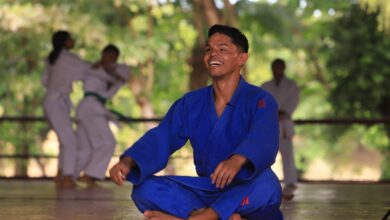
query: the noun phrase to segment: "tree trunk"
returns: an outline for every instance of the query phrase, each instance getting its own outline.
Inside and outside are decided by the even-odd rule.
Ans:
[[[235,27],[238,27],[238,18],[236,10],[235,5],[231,4],[229,0],[224,0],[225,9],[223,15],[223,20],[225,24],[228,24]]]
[[[207,34],[206,32],[210,26],[214,24],[219,23],[220,19],[218,12],[218,10],[215,5],[214,1],[195,0],[194,3],[194,25],[198,33],[198,37],[193,49],[191,58],[189,60],[189,64],[192,68],[192,72],[190,73],[189,88],[190,90],[194,90],[206,86],[209,78],[208,72],[204,64],[203,60],[204,50],[206,39]]]
[[[136,99],[136,102],[141,109],[141,113],[143,118],[154,118],[155,114],[153,106],[149,97],[152,91],[154,83],[154,60],[150,57],[146,62],[146,63],[140,66],[141,74],[138,76],[134,76],[129,82],[129,86],[133,93]],[[154,30],[153,18],[151,15],[152,6],[150,4],[147,9],[148,21],[148,28],[147,37],[149,38],[153,36],[153,28]],[[147,130],[151,129],[157,125],[154,121],[145,123]]]
[[[206,86],[209,78],[208,71],[203,61],[204,47],[204,45],[198,44],[196,44],[193,49],[192,52],[192,56],[189,62],[192,67],[192,71],[190,74],[190,79],[189,84],[190,90],[193,90]]]

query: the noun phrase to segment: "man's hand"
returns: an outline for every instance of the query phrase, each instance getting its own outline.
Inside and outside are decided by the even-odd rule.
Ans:
[[[245,157],[237,154],[234,155],[228,159],[219,163],[215,170],[212,174],[211,176],[212,180],[212,184],[215,184],[217,188],[221,188],[221,189],[230,184],[234,178],[241,168],[243,164],[247,161]]]
[[[120,161],[111,168],[109,172],[110,174],[111,180],[120,186],[123,185],[124,181],[126,180],[126,176],[130,173],[131,169],[135,164],[134,160],[132,158],[128,157],[123,157]]]

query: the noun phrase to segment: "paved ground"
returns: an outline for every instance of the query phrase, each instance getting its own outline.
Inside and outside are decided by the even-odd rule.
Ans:
[[[81,187],[75,190],[57,190],[52,181],[44,180],[23,181],[19,180],[0,180],[0,219],[9,220],[47,220],[51,219],[72,220],[88,220],[92,219],[101,220],[117,219],[138,220],[143,219],[130,199],[131,184],[119,188],[109,181],[101,182],[102,188],[90,190],[85,188],[80,183]],[[292,201],[283,203],[282,210],[286,220],[367,220],[381,220],[384,215],[390,207],[390,184],[380,184],[314,183],[300,183],[295,197]]]

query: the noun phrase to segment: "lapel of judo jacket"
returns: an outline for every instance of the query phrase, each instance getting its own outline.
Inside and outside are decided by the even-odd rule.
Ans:
[[[245,87],[246,83],[242,77],[231,99],[225,108],[222,114],[219,118],[216,111],[214,101],[214,92],[212,87],[210,87],[210,91],[208,99],[208,106],[210,114],[210,122],[213,123],[211,131],[206,143],[205,148],[206,149],[204,159],[204,164],[206,165],[207,173],[211,174],[215,168],[215,167],[220,161],[214,156],[221,154],[222,152],[226,152],[227,149],[223,149],[225,148],[218,143],[222,135],[226,130],[226,124],[231,120],[231,116],[237,102],[241,94]]]

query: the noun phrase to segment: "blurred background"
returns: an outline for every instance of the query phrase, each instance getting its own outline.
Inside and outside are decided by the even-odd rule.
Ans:
[[[370,181],[390,180],[390,3],[385,0],[241,0],[103,0],[99,1],[81,0],[0,0],[0,177],[53,177],[57,170],[58,143],[56,136],[43,119],[42,103],[44,91],[41,80],[45,58],[51,50],[51,34],[58,29],[70,30],[77,44],[73,52],[91,62],[98,60],[102,48],[109,43],[117,44],[121,51],[120,61],[131,66],[133,74],[127,87],[123,87],[108,105],[112,108],[131,118],[161,118],[173,102],[186,92],[207,85],[209,78],[201,62],[208,28],[217,22],[239,27],[250,40],[250,57],[243,74],[250,83],[260,85],[271,78],[270,62],[275,58],[283,58],[287,64],[287,76],[296,80],[301,90],[301,102],[293,117],[297,124],[294,138],[295,156],[301,180]],[[147,130],[157,124],[140,120],[136,122],[121,122],[121,128],[114,128],[118,143],[112,162],[116,162],[120,153],[134,142]],[[178,174],[194,175],[194,167],[191,161],[191,148],[188,143],[184,149],[176,153],[170,162],[171,168]],[[71,98],[76,106],[83,96],[82,83],[75,83]],[[273,169],[282,177],[281,164],[279,156]]]

